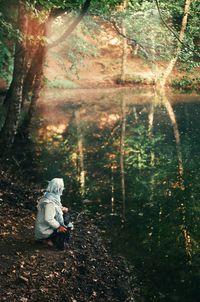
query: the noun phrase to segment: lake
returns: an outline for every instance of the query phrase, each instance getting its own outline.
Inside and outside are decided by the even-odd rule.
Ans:
[[[108,89],[59,91],[53,95],[47,92],[43,100],[39,103],[30,134],[31,142],[30,155],[35,179],[46,187],[46,181],[56,177],[63,177],[66,189],[62,199],[64,205],[69,206],[76,210],[88,212],[100,227],[103,235],[111,240],[111,252],[123,255],[134,267],[144,301],[169,301],[193,302],[198,301],[200,278],[200,249],[199,244],[200,230],[200,98],[196,95],[185,95],[168,93],[164,95],[152,90],[127,88],[129,89]]]

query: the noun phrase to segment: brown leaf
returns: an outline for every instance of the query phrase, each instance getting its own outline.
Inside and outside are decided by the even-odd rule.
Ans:
[[[19,275],[19,279],[27,283],[29,282],[28,278],[25,277],[21,275]]]

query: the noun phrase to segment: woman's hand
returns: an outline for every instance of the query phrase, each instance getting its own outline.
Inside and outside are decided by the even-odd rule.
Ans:
[[[67,229],[63,226],[61,224],[57,230],[57,232],[59,232],[63,233],[67,232]]]
[[[69,208],[65,207],[63,207],[62,210],[63,213],[68,213],[69,212]]]

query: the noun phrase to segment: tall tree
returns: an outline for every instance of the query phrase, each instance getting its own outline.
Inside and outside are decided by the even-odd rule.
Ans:
[[[8,108],[5,122],[0,134],[0,138],[2,143],[1,145],[3,149],[10,148],[13,143],[19,124],[21,110],[22,104],[22,100],[26,99],[31,90],[31,99],[29,113],[29,120],[30,120],[38,98],[43,80],[43,68],[47,47],[53,47],[65,40],[72,32],[81,21],[89,8],[91,0],[86,0],[84,3],[80,13],[71,23],[67,28],[63,35],[50,45],[46,44],[46,25],[51,21],[51,17],[64,13],[69,8],[61,3],[59,3],[62,7],[55,8],[55,4],[50,1],[46,4],[49,8],[47,9],[42,1],[37,1],[35,9],[37,13],[42,15],[42,21],[40,20],[33,25],[34,18],[28,21],[28,9],[33,7],[28,6],[28,2],[19,2],[18,6],[18,28],[21,33],[23,38],[16,43],[14,66],[13,77],[7,94],[5,103]],[[28,33],[32,33],[32,25],[34,28],[35,34],[33,43],[29,42],[29,39],[34,37],[27,37]]]
[[[24,75],[23,71],[25,66],[25,43],[24,36],[17,41],[15,48],[14,67],[13,76],[9,91],[7,96],[8,100],[8,107],[7,116],[3,128],[1,132],[1,142],[2,146],[6,147],[10,147],[14,140],[17,130],[19,122],[21,110],[22,100],[22,95]],[[26,6],[23,2],[19,2],[18,13],[18,26],[21,33],[27,33],[27,23]]]
[[[122,221],[124,222],[126,217],[125,216],[126,199],[125,188],[125,169],[124,164],[125,148],[124,150],[125,144],[126,125],[126,105],[124,96],[122,94],[121,105],[122,116],[121,119],[121,128],[120,147],[120,163],[121,181],[122,200]]]
[[[125,38],[126,34],[126,29],[124,17],[123,19],[122,17],[121,30],[124,37],[123,39],[122,50],[122,57],[121,68],[121,72],[120,79],[122,83],[125,82],[126,74],[127,56],[127,50],[128,52],[127,45],[127,39]],[[128,0],[124,0],[122,5],[121,6],[122,12],[123,14],[126,10],[128,5]]]
[[[166,85],[167,80],[171,73],[176,63],[181,52],[182,46],[182,44],[184,40],[187,24],[189,12],[191,2],[193,1],[191,0],[185,0],[184,10],[182,20],[181,27],[179,35],[179,39],[177,47],[175,51],[174,57],[171,59],[161,79],[160,78],[160,83],[159,83],[162,88]]]

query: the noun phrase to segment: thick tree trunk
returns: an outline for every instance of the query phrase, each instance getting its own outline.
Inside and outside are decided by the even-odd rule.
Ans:
[[[175,56],[172,58],[167,67],[162,78],[161,77],[160,84],[161,88],[165,87],[167,80],[171,73],[176,63],[181,52],[181,44],[180,41],[175,52]],[[185,35],[186,28],[187,24],[187,20],[188,18],[190,5],[192,0],[185,0],[184,13],[183,15],[181,28],[179,36],[179,40],[182,42],[183,42]]]
[[[43,56],[43,52],[42,48],[44,48],[44,44],[40,43],[42,42],[37,43],[31,42],[30,44],[27,40],[27,44],[26,46],[29,50],[29,54],[28,52],[26,63],[27,61],[27,67],[26,74],[24,80],[23,86],[22,101],[22,108],[26,100],[29,100],[33,94],[33,86],[38,69],[44,68],[39,66],[39,61],[43,66],[45,54]],[[34,20],[30,20],[29,24],[31,28],[30,28],[28,33],[29,35],[34,36],[36,41],[38,40],[38,37],[42,37],[46,36],[46,25],[47,24],[43,23],[38,24],[38,21]],[[45,23],[49,24],[49,20]]]
[[[32,93],[31,102],[29,107],[27,119],[27,123],[30,124],[36,108],[37,101],[39,98],[40,94],[43,84],[43,67],[46,55],[46,47],[44,46],[40,46],[40,49],[37,54],[38,54],[38,60],[36,65],[35,66],[36,69],[34,77],[34,83],[35,84],[31,85],[32,89]]]
[[[17,130],[19,124],[21,108],[22,100],[22,93],[24,74],[25,53],[25,49],[24,40],[16,42],[15,53],[14,63],[13,78],[12,83],[7,95],[8,108],[5,122],[1,132],[1,145],[4,149],[9,148],[12,144],[14,140]],[[18,17],[18,21],[19,29],[22,33],[26,33],[27,23],[26,10],[24,5],[21,1],[19,4]]]
[[[13,81],[14,83],[13,79],[12,82],[11,82],[9,87],[6,93],[5,99],[4,100],[3,105],[6,109],[7,107],[8,109],[9,101],[11,99],[13,88]]]
[[[45,61],[47,51],[51,48],[56,46],[63,41],[66,40],[80,22],[87,12],[89,8],[91,0],[86,0],[83,6],[79,16],[71,23],[64,33],[59,39],[52,43],[48,45],[44,45],[40,44],[37,49],[32,51],[32,59],[30,62],[30,67],[28,70],[24,80],[23,90],[22,97],[22,104],[31,97],[31,102],[29,110],[27,119],[25,124],[30,123],[32,117],[35,110],[36,104],[39,97],[41,88],[43,84],[43,65]],[[35,23],[33,27],[35,32],[31,35],[40,36],[45,37],[47,33],[47,27],[50,28],[53,18],[56,15],[53,9],[48,17],[48,19],[45,24],[39,24]],[[60,13],[63,12],[62,10],[58,12]]]
[[[23,68],[24,76],[24,80],[28,69],[29,61],[31,58],[31,51],[33,47],[32,46],[33,42],[30,42],[29,38],[30,36],[34,36],[36,34],[35,31],[35,27],[37,22],[35,20],[33,25],[33,21],[28,13],[27,12],[26,19],[26,32],[23,32],[24,36],[24,40],[23,42],[25,51],[24,56],[24,70]],[[13,87],[13,79],[12,81],[7,92],[3,105],[7,108],[8,108],[10,99],[12,93]],[[23,106],[23,94],[22,96],[22,108]],[[35,37],[36,39],[36,36]]]

